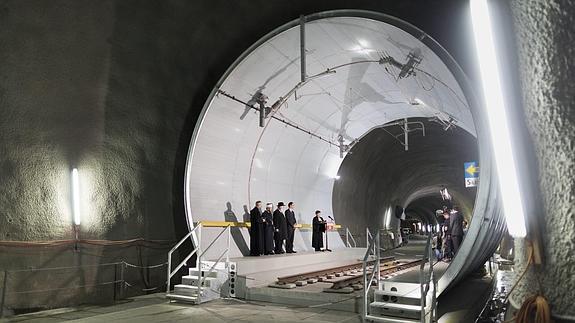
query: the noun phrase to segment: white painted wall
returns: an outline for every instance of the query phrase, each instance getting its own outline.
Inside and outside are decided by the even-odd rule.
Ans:
[[[298,98],[290,97],[276,115],[336,143],[338,134],[343,133],[346,143],[365,134],[372,128],[394,120],[412,117],[453,116],[461,127],[475,135],[472,117],[462,92],[449,70],[431,50],[411,35],[387,23],[356,17],[338,17],[312,21],[306,25],[307,75],[313,75],[338,65],[366,59],[377,60],[383,51],[403,63],[411,49],[420,49],[423,59],[418,67],[435,76],[437,81],[419,72],[414,76],[397,81],[395,77],[399,72],[396,68],[383,66],[376,63],[358,64],[338,69],[336,73],[314,79],[297,92]],[[338,148],[274,120],[269,121],[265,128],[259,128],[259,115],[253,109],[244,115],[244,106],[221,95],[213,97],[197,127],[191,146],[192,152],[188,158],[187,189],[186,203],[189,222],[204,220],[222,221],[234,216],[240,221],[244,220],[244,205],[250,210],[256,200],[275,203],[293,201],[297,203],[297,215],[299,223],[310,223],[316,209],[322,210],[324,217],[332,214],[332,187],[341,161]],[[294,27],[276,35],[250,53],[245,59],[237,64],[223,82],[220,89],[247,102],[258,89],[269,97],[269,105],[292,89],[300,80],[299,52],[299,27]],[[296,234],[296,250],[311,250],[310,233],[303,231]],[[240,255],[240,247],[249,246],[249,234],[242,229],[243,242],[238,234],[232,247],[234,255]],[[334,232],[329,244],[336,249],[344,244]],[[211,240],[215,234],[216,228],[203,231],[202,240]],[[227,211],[226,202],[231,203],[231,212]],[[411,105],[417,99],[424,104]],[[224,247],[218,243],[216,249]]]

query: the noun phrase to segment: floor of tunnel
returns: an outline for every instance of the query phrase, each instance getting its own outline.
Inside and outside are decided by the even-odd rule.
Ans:
[[[126,322],[156,322],[160,321],[179,322],[188,321],[209,322],[267,322],[271,321],[286,322],[361,322],[361,316],[351,309],[359,305],[361,300],[347,294],[320,293],[322,286],[318,283],[299,290],[299,293],[312,293],[326,297],[324,303],[341,300],[347,301],[347,310],[338,310],[336,306],[317,306],[310,304],[298,305],[277,303],[278,299],[269,298],[265,301],[253,300],[229,300],[221,299],[199,305],[192,305],[180,303],[170,303],[163,293],[152,294],[132,298],[112,306],[84,306],[46,311],[16,316],[8,319],[7,322],[60,322],[64,321],[79,322],[119,321]],[[480,312],[483,303],[476,296],[472,301],[469,295],[484,295],[490,291],[490,278],[483,277],[478,279],[470,279],[459,284],[439,299],[440,322],[461,322],[461,317],[470,318]],[[393,255],[399,259],[421,257],[425,248],[425,241],[411,240],[406,246],[385,251],[383,256]],[[436,274],[442,273],[448,264],[440,262],[435,265]],[[408,277],[419,277],[419,267],[404,274]]]

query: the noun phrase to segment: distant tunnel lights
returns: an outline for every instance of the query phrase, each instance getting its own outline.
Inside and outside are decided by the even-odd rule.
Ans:
[[[504,100],[500,82],[498,64],[494,44],[493,35],[487,0],[471,0],[470,5],[475,43],[481,75],[484,99],[486,107],[493,149],[495,154],[495,161],[503,203],[503,207],[509,233],[515,237],[526,237],[526,230],[524,212],[517,176],[516,166],[513,154]]]
[[[79,176],[77,168],[73,168],[72,173],[72,198],[73,216],[75,225],[80,225],[81,222],[80,205]]]

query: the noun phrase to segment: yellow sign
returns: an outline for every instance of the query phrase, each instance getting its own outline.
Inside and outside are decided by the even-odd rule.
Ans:
[[[474,164],[469,165],[466,169],[466,172],[473,176],[474,174],[479,172],[479,170],[477,166],[476,168]]]

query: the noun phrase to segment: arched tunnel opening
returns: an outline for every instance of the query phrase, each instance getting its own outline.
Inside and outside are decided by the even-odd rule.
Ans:
[[[412,120],[421,122],[425,128],[425,137],[422,132],[414,133],[410,138],[409,150],[405,151],[404,147],[397,139],[396,135],[403,132],[400,126],[394,126],[372,130],[350,152],[343,161],[338,172],[340,178],[335,182],[333,192],[333,205],[336,218],[341,218],[340,222],[355,233],[360,234],[366,226],[373,229],[382,228],[397,231],[400,215],[396,210],[397,205],[405,210],[405,216],[427,225],[435,226],[444,220],[436,217],[436,211],[452,204],[457,206],[469,223],[475,200],[476,189],[465,187],[463,166],[465,162],[478,159],[477,143],[475,137],[458,127],[446,130],[439,124],[422,119],[415,118]],[[447,201],[442,198],[440,191],[446,187],[453,200]],[[345,214],[361,214],[366,216],[358,217],[349,217]]]
[[[370,230],[387,230],[400,237],[401,219],[395,210],[398,206],[405,210],[405,217],[432,225],[438,220],[433,211],[443,206],[440,190],[446,188],[470,225],[466,238],[456,256],[438,282],[439,293],[483,264],[495,250],[506,227],[500,211],[496,184],[491,179],[491,159],[483,113],[479,108],[465,75],[445,50],[421,30],[390,16],[366,11],[340,10],[306,16],[303,26],[301,20],[293,21],[271,32],[249,48],[228,70],[214,88],[195,127],[186,165],[185,195],[187,219],[190,227],[194,221],[249,221],[249,211],[257,200],[272,203],[294,201],[297,205],[296,218],[299,223],[310,223],[316,209],[356,234]],[[481,166],[481,182],[477,189],[464,188],[464,162],[478,161]],[[238,228],[233,233],[232,251],[236,255],[248,255],[249,233]],[[311,250],[311,232],[297,231],[293,242],[298,250]],[[332,232],[330,246],[337,248],[346,246],[338,233]],[[207,230],[201,235],[202,243],[211,241],[218,233]],[[305,43],[300,40],[305,26]]]

